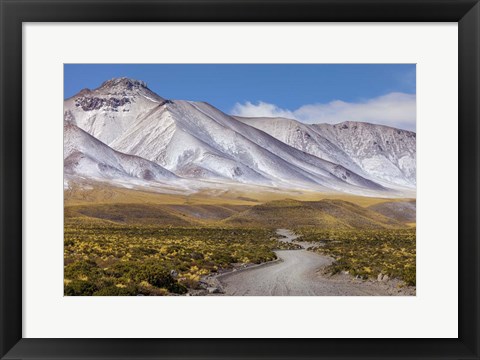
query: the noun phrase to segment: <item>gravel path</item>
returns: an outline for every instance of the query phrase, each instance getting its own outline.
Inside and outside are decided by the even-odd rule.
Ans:
[[[370,295],[396,295],[396,291],[392,294],[392,289],[383,284],[352,279],[350,276],[331,277],[322,274],[321,270],[333,261],[328,257],[304,250],[280,250],[276,253],[280,261],[253,268],[222,275],[217,278],[221,284],[225,295],[242,296],[309,296]],[[284,237],[282,241],[290,242],[298,237],[287,229],[279,229],[276,233]],[[307,248],[309,243],[295,242]]]

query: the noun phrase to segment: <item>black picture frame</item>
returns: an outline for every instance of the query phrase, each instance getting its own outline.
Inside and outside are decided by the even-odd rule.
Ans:
[[[1,149],[0,158],[0,358],[5,359],[183,359],[329,359],[379,358],[412,359],[479,359],[479,288],[479,222],[480,90],[480,5],[477,0],[261,0],[139,0],[112,1],[72,0],[0,0],[1,25],[0,122]],[[459,30],[459,222],[459,339],[42,339],[22,338],[22,22],[169,22],[173,21],[274,22],[458,22]]]

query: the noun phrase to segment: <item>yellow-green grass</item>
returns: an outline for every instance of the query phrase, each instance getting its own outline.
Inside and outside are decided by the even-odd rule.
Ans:
[[[109,221],[85,217],[75,218],[66,217],[65,222],[64,253],[65,272],[64,277],[65,284],[64,289],[66,295],[157,295],[180,294],[197,287],[202,276],[231,268],[233,264],[260,263],[276,259],[274,249],[289,248],[293,246],[278,241],[273,230],[266,229],[253,229],[210,227],[169,227],[144,224],[120,224]],[[171,271],[178,275],[173,277]]]
[[[283,199],[255,205],[195,204],[168,204],[164,205],[151,203],[106,203],[70,206],[65,206],[65,218],[80,218],[85,217],[104,220],[124,224],[148,224],[158,226],[200,226],[245,227],[280,228],[302,226],[312,226],[327,229],[366,229],[399,228],[406,227],[405,224],[363,207],[342,200],[300,201],[292,199]]]
[[[396,229],[370,230],[332,230],[328,231],[311,228],[297,228],[296,232],[302,235],[301,240],[314,243],[309,249],[336,259],[329,269],[333,274],[342,271],[348,271],[351,275],[366,278],[377,278],[379,274],[386,275],[391,278],[397,278],[404,281],[408,285],[416,285],[416,228]]]

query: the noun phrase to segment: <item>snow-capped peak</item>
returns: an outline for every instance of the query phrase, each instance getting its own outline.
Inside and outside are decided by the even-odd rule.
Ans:
[[[124,77],[122,78],[116,78],[106,81],[96,89],[84,89],[77,94],[65,101],[65,110],[67,115],[64,120],[68,123],[76,125],[108,145],[127,129],[135,120],[140,115],[145,114],[166,101],[148,88],[145,82]]]
[[[114,78],[103,82],[99,89],[117,89],[129,90],[142,88],[146,88],[148,89],[146,82],[139,80],[129,78],[125,77],[121,77],[119,78]]]
[[[100,141],[112,151],[135,156],[146,164],[154,164],[178,176],[201,182],[222,181],[296,189],[380,194],[389,191],[391,184],[413,188],[415,183],[415,133],[398,133],[397,129],[358,125],[354,123],[346,123],[339,126],[305,125],[289,119],[236,119],[224,113],[207,103],[178,100],[166,100],[151,91],[144,82],[127,78],[117,78],[106,81],[95,90],[85,90],[64,102],[65,124],[76,126]],[[118,168],[117,163],[111,162],[110,166]]]
[[[414,188],[416,183],[416,134],[410,131],[402,130],[386,126],[361,122],[347,121],[333,125],[329,124],[304,124],[292,119],[280,118],[249,118],[235,117],[240,121],[263,131],[295,148],[318,157],[341,165],[358,174],[383,184],[388,187],[395,186]]]

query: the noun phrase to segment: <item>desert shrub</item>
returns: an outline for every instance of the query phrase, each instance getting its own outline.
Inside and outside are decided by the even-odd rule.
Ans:
[[[64,269],[64,276],[66,279],[70,279],[74,280],[75,279],[90,278],[98,276],[99,270],[95,262],[88,260],[83,260],[79,261],[76,261],[65,266]]]
[[[151,248],[144,248],[138,247],[140,248],[135,248],[133,252],[139,255],[140,256],[148,256],[153,255],[159,252],[158,251],[158,250]]]
[[[188,288],[183,285],[177,282],[175,282],[168,290],[172,292],[172,293],[179,294],[184,294],[188,292]]]
[[[134,286],[122,287],[113,286],[109,286],[101,289],[93,293],[94,296],[135,296],[139,294],[138,288]]]
[[[64,288],[64,294],[68,296],[90,296],[94,294],[97,290],[97,286],[93,283],[89,281],[77,280],[72,280],[72,281],[65,285]]]
[[[391,278],[401,279],[407,285],[416,286],[416,228],[402,229],[362,230],[332,230],[326,231],[314,228],[299,228],[296,232],[302,234],[302,241],[307,241],[318,245],[308,249],[331,257],[336,260],[329,268],[330,272],[334,274],[343,271],[347,271],[352,275],[365,279],[370,278],[376,279],[379,274],[387,275]]]
[[[165,288],[170,289],[174,285],[175,281],[168,271],[156,265],[149,264],[147,265],[143,265],[138,267],[136,272],[133,276],[136,281],[146,281],[152,285],[161,288]]]
[[[188,288],[196,289],[199,285],[199,281],[203,276],[230,268],[237,263],[259,263],[276,259],[274,251],[282,246],[275,237],[275,231],[266,229],[248,229],[225,227],[167,227],[144,223],[140,224],[116,224],[92,219],[66,216],[64,232],[64,263],[66,285],[75,280],[89,281],[97,287],[96,292],[108,287],[107,294],[127,291],[110,288],[119,284],[126,286],[136,286],[139,293],[145,295],[181,294],[187,292]],[[171,276],[172,269],[176,273],[175,277]]]
[[[414,267],[412,267],[404,270],[404,272],[403,279],[407,285],[414,286],[416,285],[416,272]]]
[[[115,277],[120,278],[120,277],[132,280],[137,283],[146,282],[151,285],[158,288],[164,288],[173,293],[184,293],[184,287],[180,286],[167,269],[158,264],[152,263],[128,262],[121,262],[114,265],[112,269],[109,273]]]

